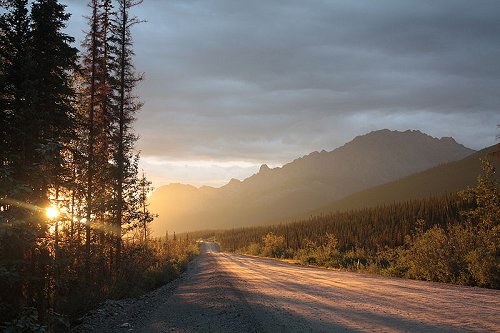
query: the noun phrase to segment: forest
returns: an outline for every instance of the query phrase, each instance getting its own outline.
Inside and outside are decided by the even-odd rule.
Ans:
[[[148,210],[147,197],[152,190],[151,183],[138,168],[139,154],[135,147],[137,136],[132,125],[142,104],[135,91],[143,76],[134,69],[132,27],[142,21],[130,13],[142,1],[128,0],[90,0],[88,4],[88,20],[86,36],[79,50],[73,46],[75,39],[64,32],[70,16],[57,0],[9,0],[1,2],[0,21],[0,295],[0,327],[2,331],[23,332],[67,331],[72,320],[105,299],[133,296],[149,290],[177,277],[197,249],[189,240],[152,240],[147,227],[155,215]]]
[[[482,162],[483,172],[477,179],[477,186],[458,193],[421,200],[415,200],[376,207],[311,217],[306,220],[267,226],[259,226],[227,230],[190,233],[194,237],[209,238],[219,242],[223,250],[267,257],[289,259],[302,264],[357,271],[424,280],[500,289],[500,198],[493,164],[485,158]]]

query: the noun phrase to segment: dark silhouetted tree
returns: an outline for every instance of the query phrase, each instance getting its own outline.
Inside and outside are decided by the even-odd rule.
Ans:
[[[18,273],[24,269],[28,263],[26,255],[33,246],[35,239],[35,232],[31,227],[36,212],[23,206],[19,203],[30,202],[31,191],[28,175],[33,166],[24,165],[25,157],[24,147],[30,139],[28,121],[30,117],[26,99],[28,52],[27,48],[29,43],[30,23],[26,0],[16,1],[6,1],[3,5],[6,11],[0,15],[0,283],[2,287],[0,293],[0,322],[13,317],[27,301],[22,295],[23,286],[26,286],[27,278]]]
[[[115,218],[115,232],[117,263],[120,259],[122,238],[122,228],[127,209],[135,209],[131,203],[127,203],[127,187],[132,187],[137,178],[137,168],[134,164],[135,155],[134,148],[137,137],[133,131],[132,124],[135,119],[135,114],[142,106],[134,92],[135,87],[142,79],[142,75],[137,75],[132,59],[134,55],[131,28],[141,21],[136,17],[131,15],[129,10],[143,1],[119,0],[118,4],[117,13],[112,26],[116,67],[114,69],[114,75],[116,82],[114,87],[115,125],[112,141],[114,149],[115,177],[115,203],[116,207]]]

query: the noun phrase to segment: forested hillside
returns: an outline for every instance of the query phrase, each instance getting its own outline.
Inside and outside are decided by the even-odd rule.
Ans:
[[[193,237],[209,237],[214,236],[224,250],[233,251],[255,246],[261,242],[263,237],[270,233],[284,237],[283,251],[288,249],[294,252],[306,246],[308,242],[317,243],[324,243],[327,234],[335,235],[338,242],[338,248],[344,252],[359,249],[367,250],[372,254],[387,247],[396,247],[403,244],[406,236],[415,232],[417,220],[426,221],[423,227],[428,228],[433,225],[445,226],[450,221],[457,221],[460,217],[460,211],[470,207],[468,203],[459,199],[457,195],[448,195],[444,197],[410,201],[370,208],[336,213],[313,216],[307,219],[292,222],[273,225],[241,228],[217,231],[197,232],[189,233]],[[286,258],[291,256],[283,252]]]
[[[475,184],[477,176],[481,171],[481,158],[489,158],[497,170],[500,168],[500,160],[494,157],[499,150],[499,146],[495,145],[477,152],[461,160],[443,164],[398,180],[374,187],[348,196],[315,210],[308,212],[304,216],[323,214],[334,212],[371,207],[403,201],[429,198],[431,196],[439,196],[457,192]],[[500,173],[495,174],[497,182],[500,181]]]

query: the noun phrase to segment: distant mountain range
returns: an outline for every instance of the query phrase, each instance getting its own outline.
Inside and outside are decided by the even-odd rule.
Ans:
[[[322,207],[303,214],[302,217],[364,208],[404,201],[422,199],[428,198],[432,196],[444,195],[450,193],[456,193],[467,188],[467,187],[476,185],[478,175],[482,172],[480,159],[487,157],[494,165],[497,170],[500,170],[500,160],[498,157],[499,147],[495,145],[477,152],[461,160],[448,163],[431,168],[394,181],[370,188],[347,196]],[[496,172],[495,176],[498,182],[500,182],[500,172]]]
[[[262,165],[258,173],[242,181],[233,179],[227,184],[219,188],[206,187],[196,188],[190,185],[172,184],[160,187],[152,194],[150,210],[161,215],[151,224],[155,235],[163,235],[167,230],[179,232],[217,228],[228,228],[275,222],[295,218],[310,212],[324,212],[330,209],[340,209],[345,206],[332,204],[362,191],[403,178],[436,166],[463,159],[476,152],[458,143],[452,138],[446,137],[438,139],[417,131],[400,131],[378,130],[358,137],[341,147],[329,152],[325,151],[315,152],[297,159],[281,167],[271,169],[266,165]],[[473,178],[477,175],[476,168],[470,170]],[[409,182],[404,191],[408,191],[413,183]],[[395,195],[388,200],[403,198]],[[432,194],[439,191],[429,190],[428,195]],[[436,187],[441,190],[448,186]],[[354,207],[351,203],[344,207]],[[412,182],[419,182],[419,177]],[[419,193],[427,191],[423,189]]]

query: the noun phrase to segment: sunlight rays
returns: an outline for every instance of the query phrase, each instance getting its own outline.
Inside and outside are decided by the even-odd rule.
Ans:
[[[60,212],[58,208],[54,206],[50,206],[46,208],[45,211],[46,216],[51,220],[53,220],[57,218],[60,214]]]
[[[9,206],[14,206],[24,208],[32,211],[39,212],[43,211],[44,209],[36,205],[35,205],[17,200],[6,197],[1,199],[0,198],[0,202],[2,205]]]

